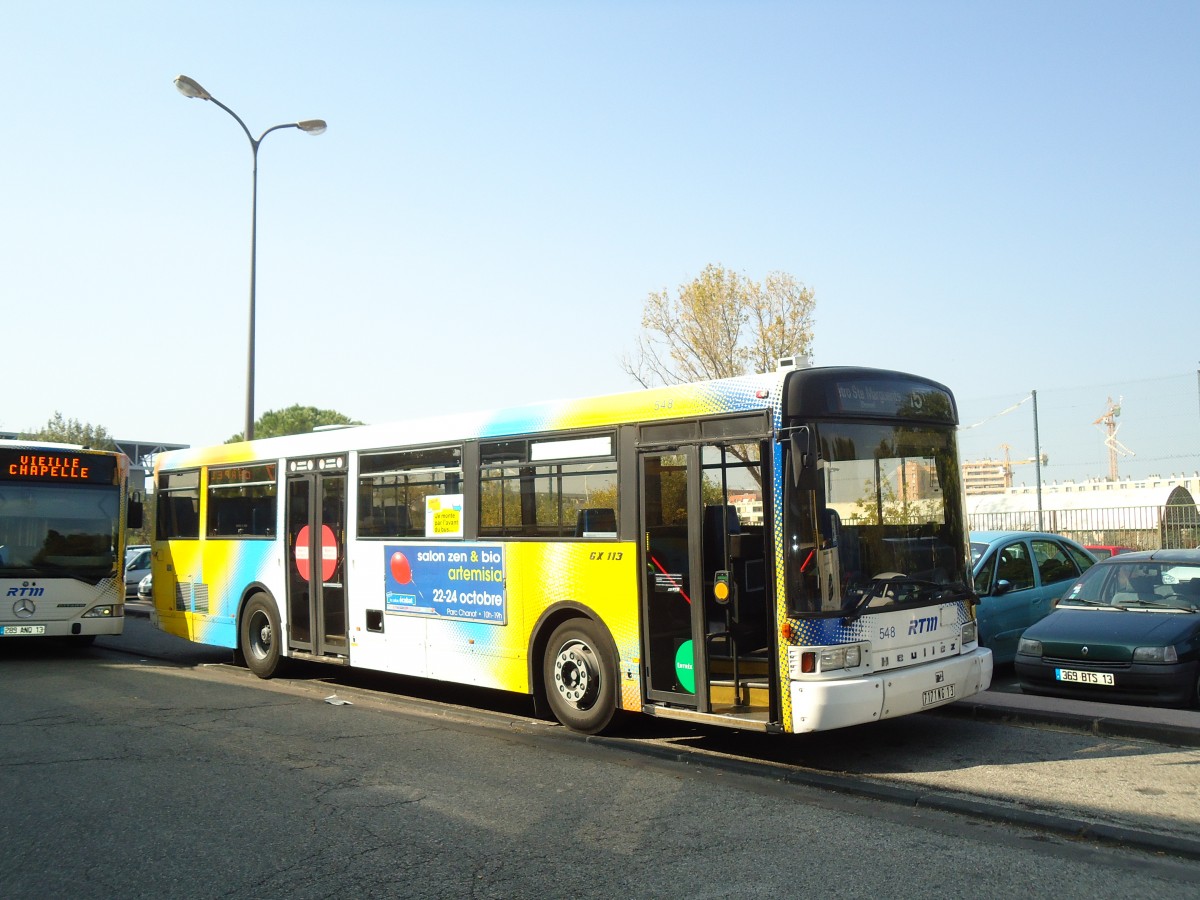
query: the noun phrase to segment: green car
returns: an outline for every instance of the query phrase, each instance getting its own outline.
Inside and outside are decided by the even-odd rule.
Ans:
[[[1178,706],[1200,703],[1200,550],[1162,550],[1119,554],[1099,562],[1073,583],[1053,612],[1026,630],[1018,645],[1014,668],[1024,693],[1145,705]]]

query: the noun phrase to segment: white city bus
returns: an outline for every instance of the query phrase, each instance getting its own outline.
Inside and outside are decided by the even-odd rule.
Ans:
[[[618,710],[773,732],[804,732],[867,723],[940,706],[989,687],[992,655],[977,643],[953,396],[936,382],[896,372],[842,367],[804,369],[486,412],[335,430],[160,454],[156,461],[157,531],[152,564],[155,621],[165,632],[237,650],[255,673],[268,678],[293,658],[527,693],[564,724],[587,733],[604,729]]]
[[[128,458],[122,453],[86,449],[75,445],[0,439],[0,637],[58,637],[85,644],[102,634],[121,634],[124,621],[124,553],[126,528],[141,526],[142,506],[140,498],[130,495]]]

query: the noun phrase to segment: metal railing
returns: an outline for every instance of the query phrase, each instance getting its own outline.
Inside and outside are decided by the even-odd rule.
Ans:
[[[968,524],[971,531],[994,530],[1042,530],[1063,535],[1085,545],[1115,545],[1141,549],[1175,549],[1200,547],[1200,514],[1194,504],[1171,505],[1162,506],[1118,507],[1095,509],[1075,509],[1043,510],[1041,514],[1042,528],[1038,526],[1039,513],[1035,510],[968,514]]]

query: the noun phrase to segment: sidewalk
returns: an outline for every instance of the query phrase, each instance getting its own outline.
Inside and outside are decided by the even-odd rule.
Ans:
[[[1177,709],[1041,697],[1024,694],[1015,689],[1009,690],[992,690],[941,707],[937,713],[980,720],[1022,724],[1056,726],[1103,736],[1150,740],[1183,747],[1200,747],[1200,711],[1193,709]]]

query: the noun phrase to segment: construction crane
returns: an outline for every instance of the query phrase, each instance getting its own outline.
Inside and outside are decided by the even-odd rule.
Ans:
[[[1013,482],[1013,466],[1018,465],[1035,464],[1039,462],[1038,457],[1030,457],[1018,460],[1010,460],[1010,445],[1006,444],[1000,444],[1001,448],[1004,452],[1003,469],[1006,487],[1011,487]],[[1042,453],[1040,463],[1045,466],[1048,462],[1048,454]]]
[[[1092,423],[1098,426],[1104,426],[1106,433],[1104,444],[1108,448],[1109,460],[1109,481],[1119,481],[1118,462],[1118,456],[1134,456],[1134,452],[1117,440],[1116,434],[1120,426],[1115,420],[1121,414],[1121,399],[1114,403],[1110,395],[1107,399],[1107,407],[1104,413]]]

